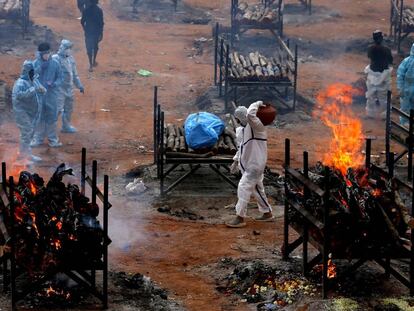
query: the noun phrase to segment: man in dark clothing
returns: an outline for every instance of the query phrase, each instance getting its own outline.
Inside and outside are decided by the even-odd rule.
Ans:
[[[90,64],[89,71],[93,71],[93,67],[97,66],[96,58],[99,48],[99,43],[103,37],[103,30],[104,26],[103,13],[102,9],[98,5],[98,0],[90,0],[90,5],[83,11],[82,16],[81,23],[84,30],[85,36],[85,40],[86,48]]]
[[[367,75],[366,110],[366,117],[371,118],[375,118],[380,117],[384,119],[386,114],[387,93],[391,88],[391,75],[393,59],[390,49],[382,45],[383,38],[382,31],[376,30],[373,35],[374,44],[369,47],[368,52],[368,57],[370,60],[370,65],[367,66],[364,71]]]

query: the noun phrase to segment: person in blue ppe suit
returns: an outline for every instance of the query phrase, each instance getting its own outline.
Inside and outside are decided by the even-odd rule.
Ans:
[[[13,113],[18,127],[20,131],[19,160],[26,160],[36,162],[41,161],[41,158],[32,154],[30,143],[33,137],[34,129],[39,119],[39,116],[41,112],[41,104],[38,97],[46,93],[46,89],[41,85],[34,72],[34,67],[32,61],[26,60],[23,64],[21,74],[15,83],[12,92],[12,99]]]
[[[71,53],[73,45],[71,41],[63,39],[60,46],[57,54],[53,55],[53,59],[57,60],[60,64],[62,77],[62,82],[59,87],[58,104],[59,113],[62,115],[62,132],[69,133],[74,133],[78,131],[71,124],[72,115],[74,103],[74,96],[73,92],[74,86],[79,89],[81,93],[84,93],[84,88],[77,73],[76,63]]]
[[[241,126],[236,129],[236,139],[238,146],[238,151],[233,159],[234,161],[231,167],[233,173],[237,167],[241,171],[242,176],[239,182],[237,191],[238,201],[235,208],[237,216],[231,221],[226,223],[227,227],[236,228],[243,227],[247,224],[243,221],[247,214],[247,207],[252,195],[256,198],[259,209],[262,215],[254,219],[258,221],[272,221],[272,209],[267,199],[264,189],[263,181],[267,158],[267,129],[256,115],[259,107],[263,106],[263,101],[257,101],[248,108],[241,106],[237,107],[235,111],[234,116]]]
[[[411,109],[414,109],[414,43],[411,48],[410,56],[404,59],[399,66],[397,72],[397,87],[399,91],[400,95],[400,106],[401,110],[409,114]],[[407,118],[400,117],[400,123],[404,126],[408,126],[409,122]]]
[[[61,78],[61,71],[59,63],[50,56],[50,45],[47,43],[41,43],[38,47],[37,57],[34,63],[35,74],[39,75],[39,82],[45,87],[47,91],[45,94],[40,96],[42,107],[42,109],[39,122],[35,130],[34,138],[31,143],[32,147],[40,146],[47,137],[50,147],[59,147],[63,145],[59,140],[56,130],[58,115],[58,100],[60,85],[62,81]]]

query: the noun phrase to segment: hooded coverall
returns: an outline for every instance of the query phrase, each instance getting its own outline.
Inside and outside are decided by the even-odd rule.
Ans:
[[[20,131],[20,143],[19,148],[20,152],[20,156],[25,156],[32,157],[30,143],[33,137],[34,129],[39,119],[41,109],[38,92],[41,92],[45,90],[40,84],[38,80],[35,77],[32,81],[29,76],[29,71],[34,69],[32,61],[24,61],[20,77],[15,82],[12,92],[12,103],[14,116],[18,127]]]
[[[58,111],[62,113],[62,131],[68,131],[75,130],[71,125],[72,114],[73,110],[74,102],[74,96],[73,92],[74,86],[83,92],[83,86],[78,75],[75,59],[73,57],[69,52],[73,45],[71,41],[63,39],[62,41],[57,54],[53,55],[53,59],[59,62],[61,70],[61,79],[62,81],[59,87],[58,94]]]
[[[40,120],[37,127],[36,126],[34,137],[32,142],[32,146],[42,144],[46,136],[51,144],[55,144],[59,142],[59,140],[56,132],[56,128],[58,116],[58,98],[61,81],[61,71],[59,63],[51,57],[46,61],[43,60],[41,54],[37,51],[37,57],[34,63],[34,67],[35,73],[39,75],[39,81],[47,90],[46,94],[39,96],[43,108],[40,116]]]
[[[234,159],[238,161],[240,170],[242,174],[242,178],[239,182],[237,191],[238,197],[238,201],[236,205],[236,214],[241,217],[246,217],[247,211],[247,206],[253,193],[257,201],[260,212],[265,213],[273,212],[265,193],[263,184],[264,172],[267,160],[267,132],[265,127],[256,115],[261,102],[257,102],[250,105],[247,111],[247,122],[246,126],[237,129],[237,142],[239,142],[238,151]]]
[[[400,93],[400,106],[401,110],[409,114],[411,109],[414,109],[414,43],[411,49],[410,56],[404,59],[399,66],[397,72],[397,87]],[[402,117],[400,117],[401,124],[406,125],[408,124],[408,120]]]

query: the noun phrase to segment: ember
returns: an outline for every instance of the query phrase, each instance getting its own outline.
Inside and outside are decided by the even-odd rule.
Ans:
[[[99,208],[80,192],[78,186],[70,184],[66,186],[62,181],[64,176],[72,174],[72,170],[61,163],[47,185],[39,175],[30,173],[25,171],[21,172],[14,194],[14,207],[16,259],[19,266],[23,267],[33,275],[49,271],[55,267],[65,263],[68,258],[72,261],[81,258],[88,260],[92,263],[98,261],[102,255],[101,248],[103,237],[103,232],[97,219]],[[8,223],[10,227],[10,214]],[[31,254],[36,254],[35,258]]]

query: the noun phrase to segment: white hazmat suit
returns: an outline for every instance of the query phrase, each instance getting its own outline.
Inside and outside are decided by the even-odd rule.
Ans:
[[[244,126],[239,127],[236,132],[237,135],[238,151],[234,158],[238,163],[239,168],[242,174],[242,177],[238,185],[238,201],[236,205],[236,215],[245,218],[247,214],[247,206],[253,193],[257,201],[260,213],[271,213],[272,209],[268,201],[265,193],[263,184],[264,172],[267,160],[267,129],[256,115],[259,108],[263,103],[259,101],[250,105],[248,109],[244,107],[238,107],[235,112],[235,117],[239,119]]]

